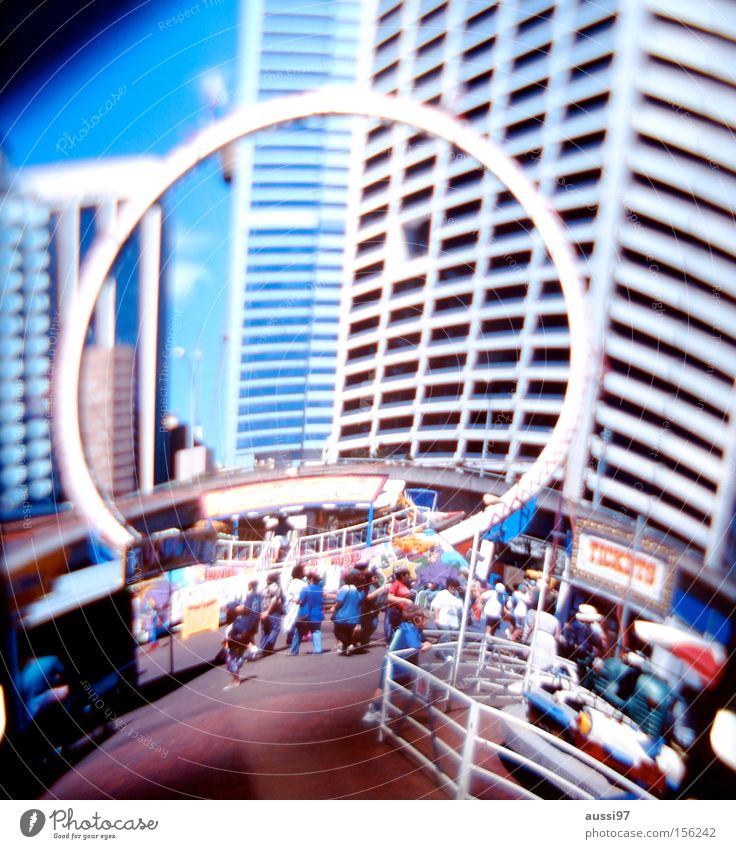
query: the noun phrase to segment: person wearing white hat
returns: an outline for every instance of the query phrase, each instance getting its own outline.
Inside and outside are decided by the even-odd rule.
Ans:
[[[603,617],[592,604],[580,604],[575,618],[579,622],[586,624],[598,623],[602,621]]]
[[[593,605],[587,604],[579,604],[574,620],[566,630],[565,638],[572,651],[572,656],[581,667],[583,672],[587,672],[596,658],[602,656],[608,648],[608,642],[605,631],[602,625],[603,617]]]

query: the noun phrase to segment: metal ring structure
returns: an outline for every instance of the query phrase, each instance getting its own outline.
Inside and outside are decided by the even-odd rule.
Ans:
[[[519,165],[494,144],[448,113],[407,100],[364,90],[331,88],[257,103],[241,108],[208,127],[163,158],[159,176],[144,193],[123,205],[114,230],[96,239],[83,262],[75,311],[60,330],[55,364],[53,429],[61,479],[65,493],[87,520],[92,531],[120,550],[136,536],[117,516],[98,491],[85,458],[81,438],[78,407],[79,373],[85,337],[100,290],[123,244],[148,210],[172,185],[196,165],[237,140],[277,125],[313,116],[357,116],[406,124],[453,144],[490,170],[514,195],[537,228],[558,274],[567,309],[571,342],[568,384],[559,418],[549,440],[532,467],[493,504],[459,524],[453,536],[461,540],[498,524],[549,482],[557,468],[562,464],[578,426],[583,407],[592,345],[587,318],[585,291],[575,256],[557,214],[528,179]]]

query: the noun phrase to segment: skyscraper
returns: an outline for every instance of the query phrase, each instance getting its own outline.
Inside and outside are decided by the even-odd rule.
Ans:
[[[167,318],[166,228],[161,206],[155,205],[149,209],[117,258],[97,302],[83,358],[80,392],[80,415],[83,438],[100,489],[110,495],[149,490],[167,477],[164,445],[168,436],[161,422],[168,409],[170,343],[166,332]],[[108,233],[115,225],[120,204],[131,198],[161,165],[157,157],[132,157],[90,162],[80,161],[21,169],[14,180],[14,190],[23,204],[26,236],[21,244],[32,244],[28,234],[40,211],[44,210],[45,241],[43,265],[36,272],[32,303],[35,311],[42,300],[46,318],[28,317],[22,331],[30,335],[39,324],[48,350],[43,387],[46,394],[53,371],[54,343],[68,315],[73,315],[79,287],[80,264],[95,239]],[[48,427],[54,410],[44,413],[44,424]],[[63,480],[53,498],[63,499]],[[35,279],[26,274],[25,290]],[[44,245],[37,234],[33,245]]]
[[[730,5],[650,0],[457,2],[380,0],[373,55],[372,86],[446,108],[503,146],[553,203],[577,249],[589,287],[594,333],[601,346],[596,379],[588,388],[588,417],[566,467],[567,491],[575,503],[606,508],[626,522],[639,518],[721,574],[732,567],[723,552],[734,504],[736,445],[736,258],[731,202],[736,186],[733,133],[736,122],[736,87],[729,71],[736,60],[736,32]],[[565,308],[555,270],[522,208],[497,180],[460,151],[408,129],[374,122],[368,133],[362,179],[358,242],[351,270],[351,299],[335,456],[402,456],[420,463],[464,465],[515,480],[537,457],[558,417],[568,376],[569,339]]]
[[[27,519],[40,510],[49,509],[53,502],[53,478],[51,457],[49,388],[52,342],[59,328],[52,326],[49,271],[50,211],[43,203],[24,198],[14,185],[11,176],[6,170],[0,153],[0,339],[0,519]]]
[[[354,147],[355,126],[349,118],[305,119],[244,140],[237,145],[232,160],[234,238],[231,255],[229,329],[229,372],[225,424],[227,464],[250,466],[260,457],[286,461],[299,457],[319,456],[332,427],[337,351],[337,328],[344,271],[345,232],[349,174]],[[241,4],[240,66],[236,97],[240,105],[329,85],[353,84],[358,72],[363,6],[358,0],[341,0],[304,4],[291,0],[261,0]]]

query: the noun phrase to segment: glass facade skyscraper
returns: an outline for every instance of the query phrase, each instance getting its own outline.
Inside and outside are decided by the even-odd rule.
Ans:
[[[85,161],[27,167],[18,171],[0,212],[5,238],[11,240],[15,254],[5,256],[23,275],[12,274],[8,279],[14,285],[17,280],[24,301],[11,297],[8,285],[2,296],[2,312],[21,310],[1,326],[21,335],[20,357],[14,366],[33,378],[22,387],[28,399],[19,411],[25,416],[27,435],[33,435],[20,464],[1,479],[28,481],[28,495],[33,503],[43,491],[45,500],[37,507],[47,511],[68,497],[65,481],[58,475],[58,454],[41,463],[37,455],[48,442],[52,413],[49,396],[57,336],[77,307],[81,265],[95,240],[109,233],[115,222],[119,204],[134,195],[160,165],[158,158],[131,158],[97,162]],[[162,422],[168,409],[170,352],[164,348],[167,343],[168,241],[164,216],[158,205],[149,210],[120,253],[98,299],[86,339],[80,395],[83,440],[90,456],[95,453],[99,461],[92,462],[100,489],[115,496],[135,491],[147,491],[167,478],[165,450],[168,436]],[[31,478],[42,470],[48,478],[31,486]],[[32,343],[30,337],[38,333],[45,337]],[[4,452],[3,458],[15,457],[17,452]],[[146,255],[155,259],[148,265]]]
[[[340,305],[343,276],[349,176],[355,129],[350,118],[311,118],[292,123],[241,141],[234,150],[232,175],[235,237],[232,241],[229,328],[230,357],[226,422],[226,464],[250,466],[258,459],[272,457],[278,461],[319,456],[332,427]],[[326,86],[355,83],[359,62],[362,3],[353,0],[300,4],[293,0],[265,0],[242,3],[239,80],[235,94],[240,105]]]
[[[49,388],[52,346],[58,327],[52,326],[50,293],[51,281],[48,269],[50,262],[50,212],[43,204],[24,198],[12,185],[10,175],[5,173],[0,155],[0,311],[0,520],[27,519],[40,510],[48,509],[52,502],[54,489],[51,457]]]

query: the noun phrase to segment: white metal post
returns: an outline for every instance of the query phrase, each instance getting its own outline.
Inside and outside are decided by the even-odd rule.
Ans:
[[[523,692],[528,689],[537,638],[539,615],[544,609],[548,580],[549,580],[550,566],[552,559],[553,546],[548,544],[545,550],[545,555],[542,578],[542,584],[538,598],[538,602],[532,635],[530,650],[523,681]]]
[[[562,577],[560,583],[561,585],[558,594],[556,609],[556,616],[567,612],[568,600],[570,593],[571,571],[571,559],[567,550],[564,550],[564,561]]]
[[[480,529],[476,528],[472,544],[470,568],[465,590],[463,609],[463,613],[458,636],[458,642],[455,655],[453,659],[450,681],[452,687],[456,685],[457,676],[459,668],[461,654],[464,647],[464,642],[468,613],[470,609],[471,586],[475,571],[479,543]]]
[[[106,350],[112,350],[115,345],[115,319],[116,297],[116,284],[114,278],[108,278],[102,287],[95,310],[95,345]]]
[[[381,713],[379,729],[379,742],[382,742],[384,738],[384,730],[386,723],[386,719],[388,711],[388,703],[390,699],[389,690],[390,692],[390,683],[393,677],[393,662],[391,656],[390,649],[386,654],[386,668],[384,682],[384,686],[381,703]]]
[[[160,207],[152,206],[143,216],[140,229],[139,323],[138,369],[138,405],[139,443],[138,450],[139,464],[138,472],[139,492],[151,493],[154,483],[154,453],[156,426],[158,311],[162,215]]]
[[[466,730],[457,782],[456,799],[464,799],[468,797],[474,757],[476,736],[478,732],[479,712],[479,702],[472,701],[470,705]]]
[[[95,344],[99,347],[110,351],[115,345],[116,291],[116,282],[113,276],[109,275],[102,286],[95,309],[94,318]],[[96,213],[96,227],[98,235],[107,236],[113,232],[117,219],[117,205],[115,201],[109,200],[100,205]]]

